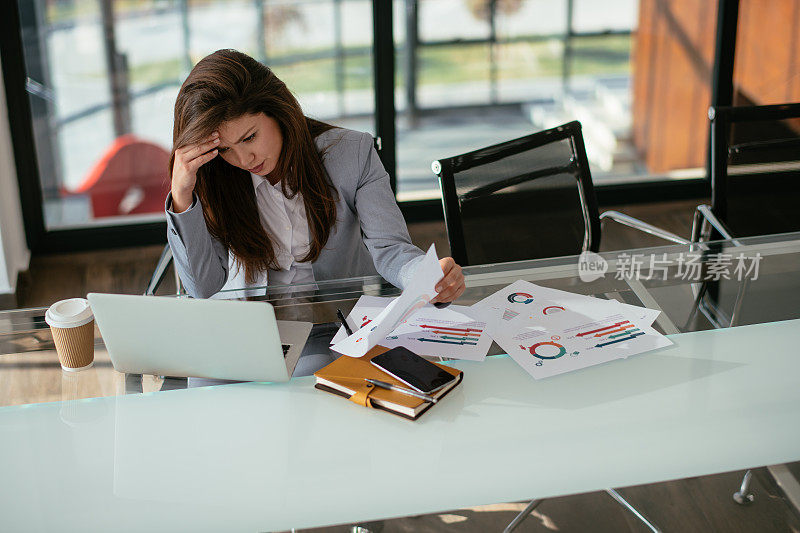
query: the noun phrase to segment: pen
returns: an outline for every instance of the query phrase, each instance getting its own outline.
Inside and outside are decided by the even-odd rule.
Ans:
[[[346,321],[346,319],[341,310],[337,308],[336,313],[337,311],[337,315],[346,331],[348,335],[349,336],[353,334],[353,332],[349,326]]]
[[[438,399],[423,393],[402,387],[396,386],[392,384],[378,380],[365,378],[365,381],[381,388],[395,391],[419,398],[429,402],[436,403]]]

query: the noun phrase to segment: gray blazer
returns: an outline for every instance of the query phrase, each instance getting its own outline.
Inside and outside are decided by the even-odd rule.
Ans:
[[[335,128],[319,135],[315,140],[318,150],[325,150],[323,162],[328,175],[339,196],[337,204],[337,219],[325,247],[312,265],[314,276],[316,281],[379,274],[392,284],[401,288],[405,287],[424,253],[411,243],[406,225],[389,184],[389,177],[373,147],[371,135],[341,128]],[[171,195],[168,195],[165,206],[167,217],[167,235],[178,273],[188,293],[195,298],[206,298],[218,292],[229,278],[229,254],[227,248],[209,234],[196,194],[193,204],[187,211],[177,214],[171,211]]]

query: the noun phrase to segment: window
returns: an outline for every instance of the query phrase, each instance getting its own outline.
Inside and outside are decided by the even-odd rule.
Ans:
[[[270,65],[295,93],[308,114],[327,121],[367,131],[374,130],[374,100],[372,78],[372,6],[369,0],[266,1],[240,0],[193,1],[189,0],[33,0],[19,3],[29,97],[34,118],[33,125],[43,201],[44,222],[47,230],[114,225],[163,220],[163,200],[169,188],[167,168],[172,139],[173,106],[179,88],[194,63],[219,48],[236,48]]]
[[[599,192],[606,185],[634,186],[640,182],[671,180],[696,192],[704,171],[718,3],[648,0],[400,0],[302,0],[17,0],[34,139],[44,232],[129,225],[163,223],[162,201],[168,187],[165,159],[171,146],[172,108],[180,84],[196,61],[216,49],[232,46],[266,62],[293,89],[308,115],[382,137],[385,161],[395,177],[399,202],[439,198],[438,182],[429,167],[434,160],[518,137],[576,119],[581,121],[593,176]],[[742,0],[737,58],[737,98],[759,96],[761,104],[782,101],[794,94],[793,55],[787,47],[770,52],[770,62],[759,61],[757,28],[768,27],[762,20],[781,20],[788,26],[777,42],[795,42],[794,2],[775,2],[768,10],[757,8],[755,0]],[[112,167],[116,155],[131,146],[147,152],[134,165]],[[393,8],[393,32],[378,31],[387,20],[373,20],[374,9]],[[393,89],[386,57],[373,57],[374,51],[395,45]],[[385,98],[393,90],[395,114],[386,109]],[[376,130],[393,123],[396,135]],[[390,87],[376,96],[376,80]]]

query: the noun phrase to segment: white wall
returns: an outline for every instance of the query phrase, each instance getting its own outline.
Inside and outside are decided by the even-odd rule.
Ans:
[[[19,193],[6,102],[5,87],[0,68],[0,294],[15,292],[18,272],[28,269],[30,254],[26,244],[19,197]]]

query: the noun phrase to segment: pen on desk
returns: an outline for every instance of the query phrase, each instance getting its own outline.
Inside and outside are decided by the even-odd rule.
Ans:
[[[347,323],[346,319],[341,310],[337,308],[337,315],[346,331],[348,335],[349,336],[353,334],[353,332]]]
[[[412,396],[434,403],[436,403],[438,399],[423,393],[402,387],[396,386],[392,384],[378,380],[365,378],[365,381],[381,388],[391,390]]]

